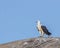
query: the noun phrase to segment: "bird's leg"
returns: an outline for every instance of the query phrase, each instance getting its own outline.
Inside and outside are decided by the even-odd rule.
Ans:
[[[42,31],[40,36],[41,38],[42,36]]]
[[[40,36],[38,37],[41,37],[41,32],[39,31]]]
[[[42,30],[41,35],[42,38],[44,36],[44,32]]]

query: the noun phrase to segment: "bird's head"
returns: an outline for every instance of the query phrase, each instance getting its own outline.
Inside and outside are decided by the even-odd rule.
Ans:
[[[41,23],[39,19],[37,22],[38,23],[36,24],[41,26]]]

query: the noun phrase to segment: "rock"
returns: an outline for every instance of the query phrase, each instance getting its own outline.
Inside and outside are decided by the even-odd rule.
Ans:
[[[24,40],[20,40],[8,43],[2,44],[0,44],[0,48],[60,48],[60,38],[50,37],[51,38],[47,38],[43,37],[45,38],[41,37],[35,37],[37,38],[32,38]]]

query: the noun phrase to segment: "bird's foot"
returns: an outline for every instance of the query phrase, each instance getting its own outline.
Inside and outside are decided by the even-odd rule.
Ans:
[[[43,36],[38,36],[39,38],[43,38]]]

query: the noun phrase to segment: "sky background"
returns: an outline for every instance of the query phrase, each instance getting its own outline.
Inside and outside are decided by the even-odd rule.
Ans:
[[[30,38],[36,37],[40,36],[40,35],[37,30],[36,25],[36,21],[39,20],[40,20],[43,25],[47,25],[46,26],[51,33],[52,33],[52,37],[60,37],[60,0],[0,0],[0,44],[10,42],[12,41],[25,39]]]

